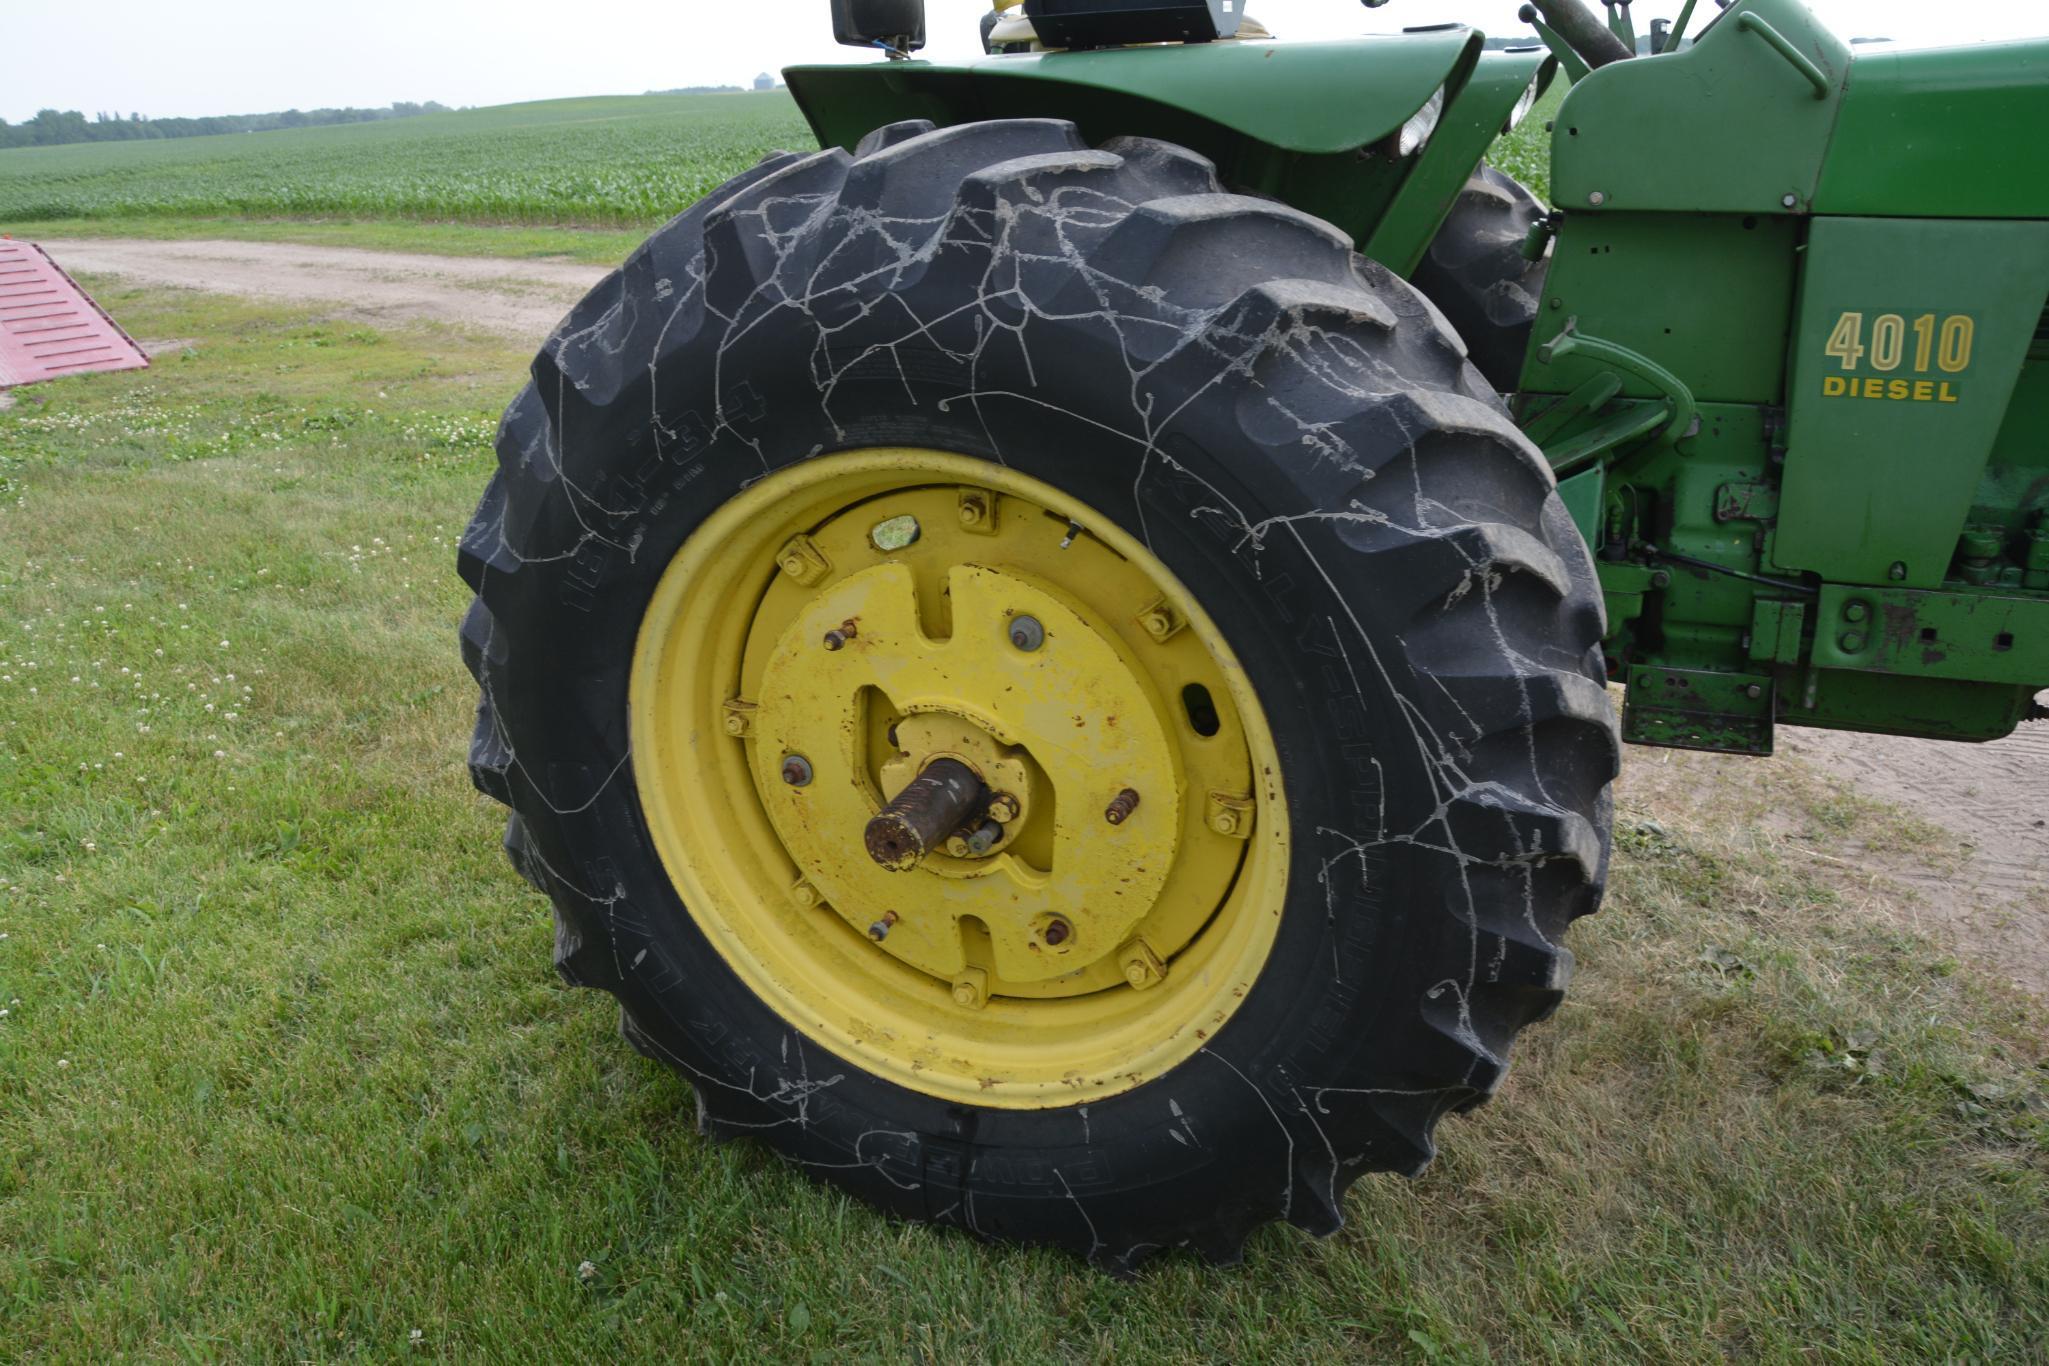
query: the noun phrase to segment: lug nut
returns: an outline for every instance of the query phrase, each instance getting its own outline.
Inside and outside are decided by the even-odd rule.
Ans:
[[[1212,813],[1210,820],[1211,828],[1217,833],[1227,835],[1235,833],[1238,824],[1236,814],[1223,808]]]
[[[1021,809],[1016,797],[1008,793],[998,793],[990,799],[987,811],[989,819],[1006,825],[1016,819]]]
[[[812,767],[807,758],[799,754],[791,754],[784,758],[780,769],[782,780],[788,785],[798,787],[807,786],[812,782],[814,775]]]
[[[1042,934],[1045,944],[1056,947],[1065,942],[1072,935],[1071,926],[1063,919],[1055,917],[1045,927]]]
[[[1133,789],[1127,787],[1119,792],[1108,805],[1104,813],[1105,820],[1112,825],[1120,825],[1132,814],[1140,800],[1139,794]]]
[[[1045,638],[1044,628],[1036,618],[1025,614],[1012,618],[1008,633],[1011,644],[1020,651],[1031,652],[1040,648]]]
[[[897,923],[899,918],[895,911],[886,911],[880,919],[870,925],[867,931],[868,937],[877,942],[881,942],[887,937],[892,927]]]
[[[851,618],[842,622],[840,626],[825,633],[823,643],[826,649],[835,651],[841,649],[847,641],[856,637],[858,633],[857,622]]]

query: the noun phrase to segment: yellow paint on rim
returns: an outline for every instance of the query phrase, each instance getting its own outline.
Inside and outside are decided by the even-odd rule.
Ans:
[[[628,702],[636,784],[657,850],[691,916],[744,983],[790,1026],[856,1066],[928,1095],[982,1105],[1045,1109],[1117,1093],[1159,1076],[1203,1047],[1252,988],[1276,936],[1286,888],[1289,832],[1276,747],[1242,668],[1199,603],[1148,549],[1099,514],[1049,485],[985,461],[924,449],[872,448],[808,460],[760,481],[715,511],[682,547],[657,584],[637,641]],[[970,765],[1016,812],[986,853],[934,853],[909,872],[880,869],[863,848],[862,825],[925,764],[942,755]],[[1112,823],[1106,809],[1127,788],[1140,794],[1129,816]],[[1012,642],[1023,617],[1043,635],[1029,649]],[[1214,828],[1219,803],[1243,815],[1233,831]]]

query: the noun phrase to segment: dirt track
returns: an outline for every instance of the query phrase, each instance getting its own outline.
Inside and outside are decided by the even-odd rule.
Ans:
[[[1901,918],[2017,984],[2049,996],[2049,731],[2049,722],[2038,722],[1992,745],[1965,745],[1783,728],[1774,759],[1716,761],[1714,781],[1742,782],[1748,764],[1806,763],[1957,835],[1969,852],[1957,867],[1941,870],[1872,850],[1873,866],[1911,898]],[[278,243],[91,239],[42,243],[69,270],[249,296],[336,302],[344,314],[369,320],[432,319],[473,326],[536,343],[605,272],[602,268],[564,262],[417,255]]]
[[[570,262],[424,255],[265,242],[78,239],[40,242],[67,272],[117,275],[158,284],[257,297],[329,301],[342,305],[344,314],[372,321],[437,318],[538,343],[575,302],[608,272],[603,268]]]

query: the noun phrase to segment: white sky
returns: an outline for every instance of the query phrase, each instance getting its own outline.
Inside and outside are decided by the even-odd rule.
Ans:
[[[433,99],[452,105],[476,105],[709,84],[746,84],[758,72],[801,62],[868,60],[861,52],[832,44],[827,0],[448,0],[184,0],[0,0],[0,117],[19,122],[43,107],[190,116]],[[1810,6],[1843,35],[1880,35],[1924,43],[2049,34],[2049,6],[2038,0],[1980,0],[1952,6],[1924,0],[1809,0]],[[1530,34],[1515,16],[1520,0],[1396,0],[1370,11],[1349,0],[1250,0],[1249,10],[1284,39],[1345,36],[1453,20],[1472,23],[1492,34]],[[928,58],[957,61],[979,54],[976,23],[986,0],[928,0]],[[1675,16],[1681,0],[1637,0],[1633,11],[1640,31],[1654,15]],[[1693,29],[1712,13],[1713,0],[1700,0]]]

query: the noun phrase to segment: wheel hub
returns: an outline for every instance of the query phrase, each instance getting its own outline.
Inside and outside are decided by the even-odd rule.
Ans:
[[[885,910],[898,916],[880,949],[947,983],[978,964],[1000,983],[1047,983],[1113,954],[1157,901],[1173,862],[1182,813],[1173,750],[1139,668],[1095,614],[1033,575],[969,562],[946,567],[947,634],[934,637],[921,617],[917,578],[908,564],[890,558],[818,588],[781,633],[764,666],[754,720],[757,784],[771,819],[793,858],[827,905],[864,930]],[[980,853],[936,847],[906,868],[882,868],[861,846],[862,833],[887,803],[942,757],[967,767],[989,795],[1007,794],[1020,809]],[[1126,788],[1156,795],[1118,825],[1102,818],[1108,802]],[[1040,622],[1045,639],[1031,651],[1013,645],[1008,627],[1020,615]],[[817,776],[801,788],[781,781],[781,764],[791,754],[805,755]],[[820,643],[850,620],[858,629],[836,650]],[[976,802],[960,833],[987,818],[987,799]]]
[[[1199,1049],[1248,993],[1274,937],[1286,888],[1288,833],[1277,754],[1242,670],[1202,608],[1145,546],[1058,489],[987,462],[934,451],[887,448],[805,459],[728,499],[695,531],[665,571],[643,619],[631,690],[634,774],[650,834],[689,914],[742,981],[788,1024],[846,1058],[912,1089],[968,1103],[1029,1108],[1064,1104],[1134,1087]]]

